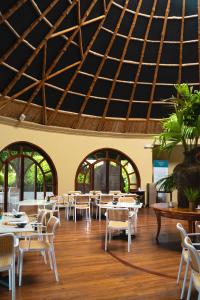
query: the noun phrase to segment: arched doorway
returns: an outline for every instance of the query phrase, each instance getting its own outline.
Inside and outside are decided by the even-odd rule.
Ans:
[[[51,159],[46,152],[37,146],[27,142],[15,142],[4,148],[0,153],[0,196],[1,206],[3,206],[4,210],[11,209],[12,206],[22,200],[33,199],[44,199],[46,195],[53,193],[57,195],[57,174],[56,169]]]
[[[80,164],[76,173],[75,186],[77,190],[80,190],[85,193],[91,190],[100,190],[105,193],[107,193],[111,190],[120,190],[123,192],[132,192],[136,190],[140,187],[140,176],[137,167],[133,161],[126,155],[120,151],[114,149],[108,148],[104,148],[95,151],[89,154]]]

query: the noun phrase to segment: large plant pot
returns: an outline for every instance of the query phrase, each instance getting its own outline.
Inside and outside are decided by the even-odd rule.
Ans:
[[[178,207],[188,207],[188,202],[185,195],[184,194],[184,189],[187,187],[191,187],[195,189],[200,189],[200,147],[198,147],[189,152],[185,153],[185,157],[183,163],[177,165],[174,170],[173,172],[175,179],[177,187],[178,193]],[[198,201],[197,200],[196,205],[200,202]]]

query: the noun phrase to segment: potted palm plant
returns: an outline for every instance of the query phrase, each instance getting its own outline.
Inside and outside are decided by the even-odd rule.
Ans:
[[[167,151],[169,155],[178,144],[182,145],[184,156],[184,161],[180,164],[176,166],[172,174],[173,178],[174,186],[176,186],[178,190],[178,207],[184,207],[188,206],[188,202],[184,193],[183,187],[186,186],[191,187],[194,189],[200,187],[200,147],[198,147],[198,143],[200,136],[200,91],[193,91],[193,88],[188,86],[187,84],[176,84],[175,86],[177,93],[177,97],[173,97],[168,100],[170,105],[172,106],[173,111],[168,118],[163,119],[162,124],[162,133],[155,138],[155,143],[156,149],[160,152]]]
[[[189,208],[190,210],[194,210],[198,199],[200,195],[200,191],[198,189],[194,189],[190,187],[188,187],[184,189],[184,193],[189,203]]]

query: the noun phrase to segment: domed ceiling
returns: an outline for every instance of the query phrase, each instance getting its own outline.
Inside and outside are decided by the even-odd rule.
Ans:
[[[48,126],[55,126],[96,131],[131,133],[155,133],[160,131],[160,119],[167,116],[172,109],[165,100],[175,93],[174,83],[181,82],[187,82],[195,87],[199,88],[200,32],[198,24],[200,19],[200,5],[197,0],[89,0],[8,0],[0,2],[0,33],[1,37],[0,54],[0,115],[16,119],[22,114],[26,114],[26,121],[42,124]]]

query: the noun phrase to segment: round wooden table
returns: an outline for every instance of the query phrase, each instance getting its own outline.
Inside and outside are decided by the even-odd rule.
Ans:
[[[156,239],[158,242],[158,239],[161,227],[161,217],[163,217],[175,219],[184,220],[188,221],[188,228],[189,232],[193,232],[195,231],[194,224],[195,221],[200,221],[200,210],[197,210],[197,209],[193,211],[189,210],[189,208],[182,208],[174,207],[172,208],[168,207],[168,203],[155,203],[150,206],[153,208],[156,215],[157,221],[157,232]]]

